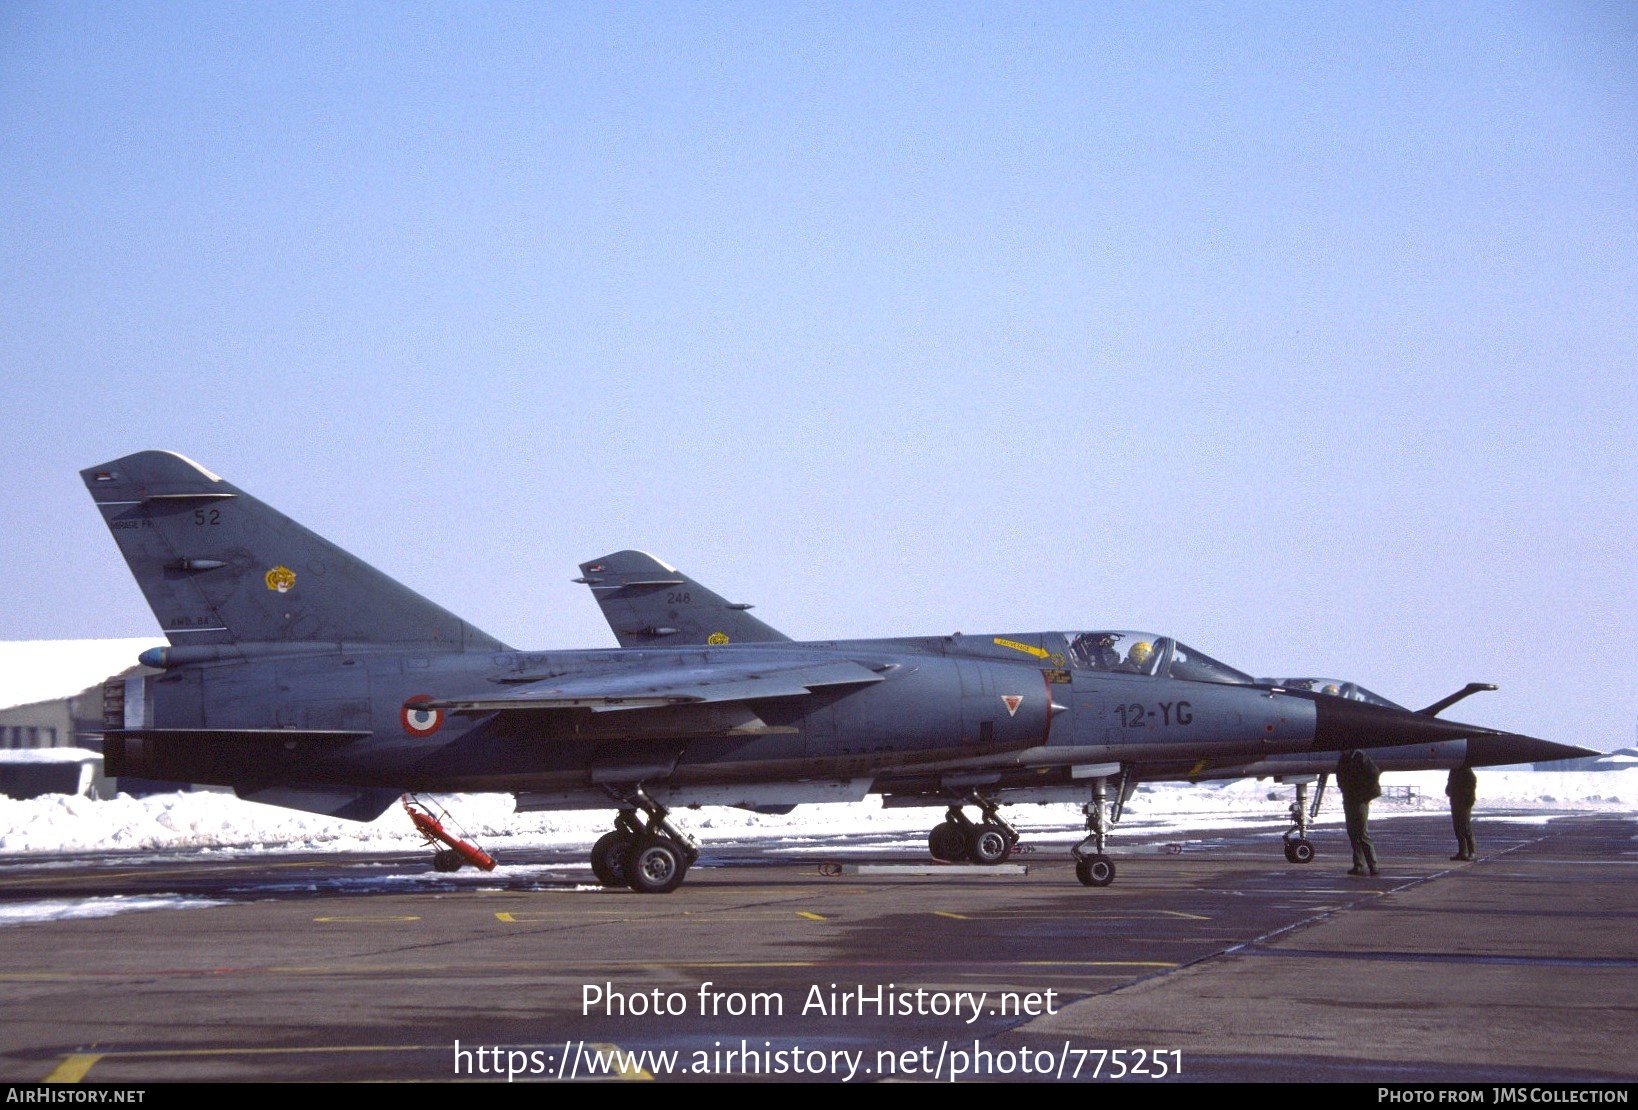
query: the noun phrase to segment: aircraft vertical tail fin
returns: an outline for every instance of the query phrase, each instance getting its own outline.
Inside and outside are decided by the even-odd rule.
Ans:
[[[645,551],[623,550],[580,565],[582,577],[576,580],[589,586],[621,647],[783,642],[791,638],[748,614],[749,605],[731,603]]]
[[[429,650],[488,650],[504,647],[498,641],[183,456],[165,451],[144,451],[81,471],[82,477],[165,634],[176,647],[261,643],[341,642],[418,644]]]

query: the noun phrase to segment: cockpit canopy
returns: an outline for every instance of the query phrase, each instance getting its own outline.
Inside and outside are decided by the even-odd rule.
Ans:
[[[1068,658],[1076,669],[1153,676],[1224,684],[1265,686],[1342,698],[1394,709],[1405,708],[1355,683],[1337,679],[1310,677],[1282,678],[1254,678],[1173,639],[1148,632],[1126,630],[1065,633],[1069,645]]]
[[[1358,701],[1389,708],[1400,709],[1404,708],[1354,683],[1328,678],[1262,678],[1257,680],[1259,685],[1269,685],[1287,690],[1309,692]]]
[[[1103,672],[1166,676],[1177,679],[1239,685],[1253,685],[1257,682],[1251,676],[1219,662],[1173,639],[1151,633],[1131,631],[1094,631],[1065,634],[1069,644],[1068,657],[1076,668]]]

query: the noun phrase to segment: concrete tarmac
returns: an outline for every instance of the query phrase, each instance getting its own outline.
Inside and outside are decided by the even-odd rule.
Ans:
[[[1638,1075],[1638,846],[1632,817],[1484,818],[1477,863],[1453,863],[1448,817],[1413,816],[1375,824],[1384,873],[1376,879],[1350,878],[1341,830],[1318,829],[1316,863],[1288,865],[1267,829],[1249,828],[1187,841],[1121,836],[1115,885],[1084,889],[1059,845],[1018,856],[1019,867],[927,866],[923,855],[838,841],[834,856],[799,858],[750,843],[711,845],[680,891],[663,897],[593,889],[583,857],[543,853],[488,874],[435,875],[422,856],[90,857],[12,861],[0,878],[4,906],[110,908],[108,899],[177,898],[197,906],[5,926],[0,954],[0,1081],[135,1084],[166,1081],[849,1080],[1474,1082],[1629,1082]]]

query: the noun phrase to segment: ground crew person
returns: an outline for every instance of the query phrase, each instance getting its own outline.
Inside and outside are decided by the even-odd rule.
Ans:
[[[1450,771],[1445,792],[1449,798],[1454,831],[1457,842],[1457,854],[1450,857],[1454,861],[1473,861],[1476,857],[1471,816],[1476,799],[1476,774],[1470,766],[1463,765]]]
[[[1337,782],[1342,794],[1346,825],[1353,852],[1353,865],[1348,875],[1378,874],[1377,860],[1367,827],[1370,802],[1380,796],[1380,772],[1377,766],[1363,750],[1344,751],[1339,758],[1336,773]]]

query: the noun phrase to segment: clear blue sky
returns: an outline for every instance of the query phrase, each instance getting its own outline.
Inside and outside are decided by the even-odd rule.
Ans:
[[[1602,749],[1632,743],[1638,714],[1638,465],[1638,9],[1622,4],[89,4],[13,1],[0,8],[0,410],[4,418],[0,639],[134,636],[158,631],[77,478],[77,469],[146,447],[185,453],[503,639],[524,647],[613,646],[575,564],[623,546],[651,549],[798,638],[1110,627],[1160,630],[1254,673],[1342,675],[1415,707],[1476,679],[1502,685],[1455,716]]]

